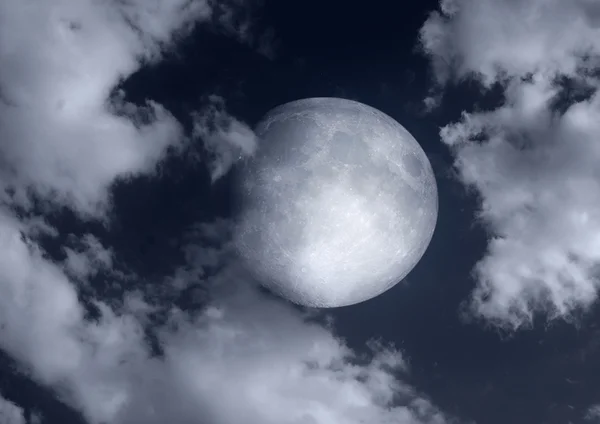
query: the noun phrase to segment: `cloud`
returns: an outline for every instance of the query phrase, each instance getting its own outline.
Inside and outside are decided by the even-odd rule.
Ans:
[[[80,218],[109,220],[111,185],[132,175],[152,172],[170,147],[176,149],[186,141],[178,121],[154,101],[140,107],[126,102],[117,85],[147,62],[159,60],[161,54],[196,21],[209,18],[211,10],[204,1],[166,0],[93,1],[55,0],[41,4],[10,0],[0,3],[0,163],[0,328],[0,349],[12,357],[27,376],[53,391],[59,400],[79,411],[90,424],[215,423],[297,424],[348,423],[438,424],[447,421],[440,411],[401,379],[409,370],[401,354],[392,347],[373,343],[370,357],[358,357],[329,327],[316,323],[313,316],[261,293],[236,265],[227,242],[230,226],[226,221],[195,226],[183,250],[187,264],[163,280],[165,289],[173,295],[146,299],[142,280],[136,293],[123,287],[122,299],[95,297],[84,304],[79,297],[91,277],[119,285],[115,251],[93,234],[66,237],[63,262],[56,262],[39,244],[40,235],[60,241],[61,229],[48,224],[43,214],[58,206],[71,208]],[[214,179],[221,177],[238,157],[251,154],[256,147],[253,132],[224,111],[222,99],[214,98],[213,108],[196,117],[196,135],[201,134],[215,161],[208,164]],[[195,310],[174,306],[175,294],[196,286],[210,293]],[[22,409],[0,399],[0,411],[16,423],[25,423]],[[167,318],[163,324],[155,318],[160,314]],[[210,119],[226,125],[209,126]]]
[[[211,288],[212,302],[195,315],[164,304],[147,305],[146,312],[166,306],[170,317],[167,325],[155,328],[164,354],[158,357],[151,354],[142,329],[150,319],[142,309],[115,311],[99,300],[95,300],[101,316],[95,321],[87,320],[74,287],[59,267],[45,258],[35,244],[22,235],[26,228],[5,215],[0,224],[3,251],[8,252],[0,262],[0,289],[3,295],[0,299],[1,348],[15,358],[35,380],[55,390],[63,401],[80,410],[91,423],[129,423],[197,422],[200,417],[217,424],[233,424],[241,422],[272,423],[445,423],[445,417],[428,401],[399,379],[407,370],[400,353],[389,347],[373,345],[373,358],[359,358],[328,328],[311,321],[310,317],[288,305],[262,295],[232,261],[211,277],[194,283]],[[188,250],[188,270],[201,267],[205,253],[198,246]],[[222,246],[218,255],[228,257],[228,247]],[[190,275],[207,275],[200,268]]]
[[[103,270],[111,270],[113,267],[113,252],[105,248],[96,237],[91,234],[87,234],[80,240],[76,240],[80,246],[78,250],[67,247],[63,248],[66,254],[65,265],[65,269],[72,275],[81,279],[87,278]]]
[[[122,94],[115,90],[119,82],[133,73],[145,62],[156,60],[177,34],[189,27],[192,22],[209,17],[210,10],[205,2],[180,0],[158,1],[94,1],[56,0],[35,6],[15,0],[6,0],[0,6],[0,61],[4,64],[0,72],[0,155],[2,188],[16,194],[10,199],[27,205],[30,193],[68,205],[80,213],[96,217],[106,210],[109,200],[108,190],[115,179],[150,171],[170,147],[176,147],[182,140],[180,124],[163,107],[152,101],[138,107],[125,101]]]
[[[479,81],[482,89],[501,88],[503,97],[500,105],[487,111],[464,112],[461,119],[444,127],[440,133],[442,140],[453,150],[460,179],[481,198],[479,217],[489,230],[490,237],[487,251],[474,270],[478,283],[471,300],[471,310],[478,316],[503,327],[512,328],[530,324],[538,311],[550,318],[569,318],[577,311],[588,308],[597,298],[600,257],[600,178],[597,164],[600,159],[599,127],[600,117],[599,85],[596,72],[600,51],[600,8],[596,2],[585,0],[570,1],[542,0],[522,2],[506,0],[446,0],[441,2],[440,11],[432,13],[420,31],[422,47],[431,60],[438,91],[447,84],[470,80]]]
[[[27,228],[5,212],[0,215],[1,248],[5,253],[0,261],[0,329],[0,348],[13,357],[34,380],[56,390],[64,401],[82,409],[97,423],[109,418],[122,400],[125,382],[120,370],[129,358],[138,359],[143,357],[143,347],[139,323],[125,316],[117,316],[105,305],[98,300],[97,305],[102,314],[98,321],[86,321],[84,307],[79,301],[76,289],[59,266],[48,260],[38,246],[26,236]]]
[[[557,74],[574,75],[582,64],[582,59],[597,52],[600,47],[600,42],[597,38],[600,7],[594,0],[575,0],[571,2],[562,2],[558,0],[538,0],[527,2],[504,0],[497,2],[489,0],[441,0],[439,12],[433,12],[421,29],[421,40],[424,48],[431,58],[437,82],[444,83],[450,78],[475,77],[488,86],[505,77],[524,76],[532,72],[549,78]]]
[[[257,52],[270,59],[274,58],[279,47],[273,31],[271,28],[260,29],[256,24],[253,13],[262,2],[250,0],[223,0],[220,2],[213,2],[213,18],[218,24],[220,28],[230,34],[234,34],[239,41],[254,48]]]
[[[228,114],[225,108],[225,102],[222,97],[213,95],[209,97],[210,103],[202,112],[194,114],[194,135],[202,140],[206,150],[210,156],[209,168],[212,181],[216,181],[226,174],[234,163],[241,159],[252,155],[257,147],[257,139],[255,134],[247,125]]]
[[[23,409],[11,402],[4,398],[0,396],[0,422],[4,424],[25,424],[26,422],[23,411]]]
[[[600,405],[594,405],[590,407],[585,415],[585,419],[589,421],[596,422],[600,419]]]

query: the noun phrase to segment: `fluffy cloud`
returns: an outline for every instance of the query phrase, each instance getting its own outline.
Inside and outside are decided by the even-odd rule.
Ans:
[[[115,178],[150,171],[170,146],[176,146],[181,140],[181,126],[163,107],[151,101],[140,108],[124,101],[121,93],[114,91],[118,83],[138,69],[142,63],[156,59],[173,38],[195,20],[208,17],[210,10],[203,1],[170,0],[166,1],[93,1],[55,0],[38,4],[16,0],[7,0],[0,4],[0,60],[3,64],[0,74],[0,147],[2,187],[15,194],[12,199],[26,204],[29,192],[69,205],[83,214],[97,216],[105,210],[108,202],[108,190]]]
[[[158,59],[162,50],[197,21],[209,17],[210,9],[204,1],[170,0],[91,1],[56,0],[39,3],[11,0],[0,2],[0,166],[0,251],[0,349],[13,357],[28,376],[55,392],[57,398],[81,412],[90,424],[215,423],[297,424],[344,423],[445,423],[445,418],[438,410],[399,378],[408,371],[399,351],[375,344],[371,358],[357,357],[330,329],[289,305],[262,295],[232,261],[227,240],[228,222],[200,225],[191,234],[184,252],[188,264],[163,281],[166,287],[175,292],[198,286],[210,291],[210,303],[194,312],[176,308],[167,296],[151,300],[126,292],[120,300],[96,298],[84,306],[79,291],[89,277],[113,279],[114,252],[92,235],[69,240],[64,262],[55,263],[36,241],[39,235],[54,237],[60,233],[38,214],[53,206],[69,206],[83,218],[108,219],[111,185],[118,179],[153,170],[169,147],[178,148],[183,140],[180,124],[161,106],[151,102],[143,108],[126,103],[114,87],[146,62]],[[239,155],[251,154],[256,144],[250,129],[224,113],[217,98],[207,117],[226,124],[212,129],[198,116],[196,130],[214,154],[213,179],[219,178]],[[19,408],[0,399],[0,418],[23,424],[25,416]],[[150,345],[148,333],[158,341],[160,355]],[[165,324],[155,322],[155,311],[168,318]],[[88,314],[91,305],[96,313]]]
[[[423,47],[431,56],[437,82],[444,83],[451,77],[460,78],[472,75],[488,86],[505,77],[524,76],[534,72],[549,78],[558,74],[571,75],[577,72],[584,58],[592,59],[600,46],[597,24],[600,18],[600,6],[594,0],[576,0],[568,2],[557,0],[538,0],[526,2],[511,1],[441,0],[440,11],[432,13],[420,31]]]
[[[491,232],[487,252],[474,269],[478,284],[470,304],[475,314],[501,326],[512,328],[530,324],[535,314],[540,311],[551,318],[558,317],[569,318],[573,312],[589,307],[597,298],[600,257],[600,174],[597,165],[600,159],[600,102],[596,69],[600,55],[600,7],[597,2],[585,0],[564,1],[556,0],[515,1],[505,0],[443,0],[440,11],[432,14],[421,29],[422,46],[432,63],[438,91],[446,84],[472,79],[481,83],[482,90],[501,87],[504,96],[500,105],[488,111],[464,112],[460,121],[448,125],[441,130],[441,138],[454,152],[459,176],[465,185],[475,190],[481,200],[480,218]]]
[[[50,262],[36,244],[26,237],[27,228],[8,214],[2,212],[0,219],[1,248],[4,254],[0,260],[0,329],[0,348],[16,359],[26,372],[37,381],[57,390],[63,400],[82,409],[97,422],[110,418],[122,403],[128,377],[119,371],[130,358],[137,360],[144,357],[144,350],[139,322],[125,316],[117,316],[104,304],[96,302],[102,313],[101,319],[95,322],[84,320],[85,312],[74,286],[58,265]]]

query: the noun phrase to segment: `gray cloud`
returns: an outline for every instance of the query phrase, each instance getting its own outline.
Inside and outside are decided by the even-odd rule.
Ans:
[[[110,270],[113,266],[113,252],[105,248],[96,237],[91,234],[87,234],[80,240],[78,240],[80,245],[79,249],[75,248],[65,247],[64,250],[66,254],[65,265],[65,269],[72,275],[81,279],[85,279],[103,270]]]
[[[595,2],[584,0],[571,1],[541,0],[523,2],[488,0],[446,0],[441,2],[441,11],[432,14],[421,29],[422,45],[432,64],[438,91],[446,84],[471,79],[478,81],[484,91],[499,83],[503,89],[504,100],[498,107],[488,111],[465,112],[460,120],[443,128],[439,135],[455,154],[455,164],[463,183],[474,190],[481,198],[479,217],[491,232],[487,252],[474,269],[478,283],[471,300],[473,313],[498,325],[513,328],[530,324],[536,312],[542,312],[550,318],[569,318],[576,310],[588,308],[597,298],[600,255],[600,175],[597,164],[600,158],[599,129],[600,107],[596,74],[600,49],[599,9]]]
[[[600,419],[600,405],[592,405],[588,410],[585,415],[585,419],[592,422],[598,422]]]
[[[209,97],[210,103],[204,110],[194,114],[194,136],[199,137],[202,141],[206,150],[210,156],[209,168],[212,181],[215,182],[227,173],[234,163],[241,159],[252,155],[257,147],[257,140],[253,130],[244,123],[236,119],[227,113],[224,98],[214,95]]]
[[[15,404],[0,396],[0,421],[4,424],[26,424],[23,409]]]

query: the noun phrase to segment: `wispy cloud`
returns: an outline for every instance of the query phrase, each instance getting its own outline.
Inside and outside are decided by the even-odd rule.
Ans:
[[[219,96],[214,95],[209,98],[210,103],[202,110],[194,114],[194,135],[203,141],[205,149],[209,155],[209,168],[213,182],[218,180],[227,173],[234,163],[243,158],[251,156],[257,148],[257,139],[252,129],[247,125],[228,114],[226,110],[225,100]]]
[[[592,422],[598,422],[600,419],[600,405],[594,405],[590,407],[585,415],[585,419]]]

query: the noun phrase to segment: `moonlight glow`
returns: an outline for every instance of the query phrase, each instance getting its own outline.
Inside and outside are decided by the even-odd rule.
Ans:
[[[432,237],[437,218],[438,204],[436,183],[429,161],[417,142],[399,123],[376,109],[354,101],[332,98],[315,98],[296,101],[278,107],[268,113],[256,129],[260,144],[256,155],[245,163],[239,174],[239,213],[235,240],[237,249],[247,268],[264,286],[295,303],[317,307],[334,307],[354,304],[374,297],[389,289],[404,278],[422,257]]]

